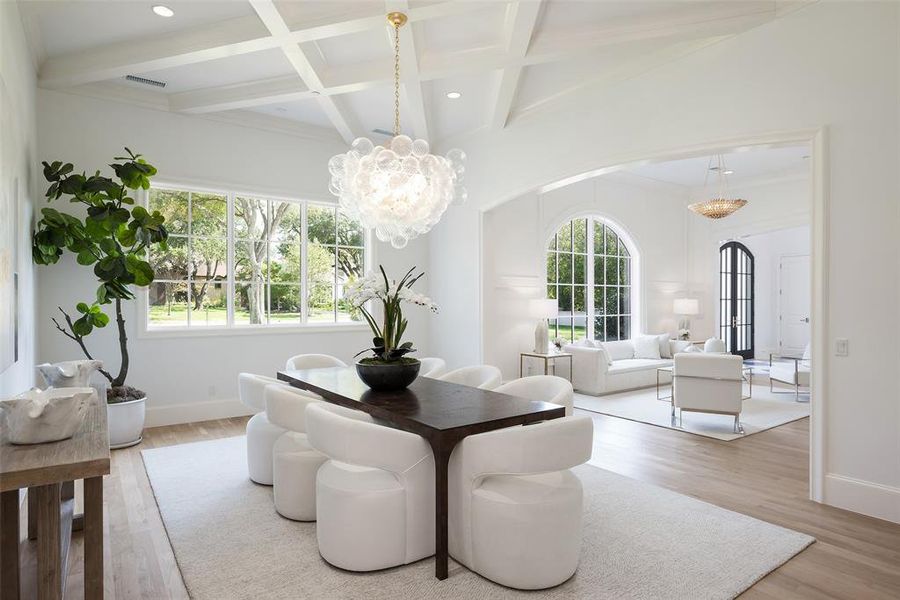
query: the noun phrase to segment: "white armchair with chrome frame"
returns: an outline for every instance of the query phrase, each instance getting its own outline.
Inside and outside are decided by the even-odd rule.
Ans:
[[[676,409],[679,409],[679,421],[683,420],[683,412],[701,412],[734,416],[734,433],[744,433],[743,428],[740,422],[740,415],[742,408],[743,358],[737,355],[697,353],[678,353],[674,357],[672,411],[671,410],[672,427],[676,422]]]
[[[769,367],[770,389],[771,393],[794,393],[796,402],[801,402],[800,393],[809,394],[811,374],[811,345],[807,343],[802,357],[787,356],[774,353],[770,353]],[[776,391],[772,383],[776,381],[794,387],[794,392]],[[805,392],[801,392],[801,388],[806,388]],[[775,362],[776,358],[780,362]]]

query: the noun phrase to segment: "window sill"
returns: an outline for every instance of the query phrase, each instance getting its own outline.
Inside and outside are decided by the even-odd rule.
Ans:
[[[190,338],[195,337],[222,337],[256,335],[260,336],[290,334],[298,335],[343,332],[362,332],[369,331],[369,326],[365,323],[353,322],[345,323],[331,323],[296,325],[252,325],[228,327],[223,326],[197,327],[164,327],[148,328],[145,324],[138,333],[138,339]]]

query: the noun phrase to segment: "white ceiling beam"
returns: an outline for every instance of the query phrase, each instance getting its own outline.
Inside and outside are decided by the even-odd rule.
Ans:
[[[277,47],[281,44],[270,35],[254,16],[233,19],[184,32],[107,45],[80,53],[60,56],[48,59],[40,70],[39,85],[44,88],[60,88],[122,77],[128,74],[144,73]]]
[[[260,19],[255,16],[240,17],[180,32],[107,45],[77,53],[51,58],[45,61],[40,70],[39,87],[54,89],[118,78],[130,74],[146,73],[162,69],[192,64],[279,47],[291,42],[306,42],[384,27],[384,14],[373,14],[350,18],[346,15],[304,24],[301,28],[275,36],[260,24]],[[409,21],[418,21],[472,12],[478,7],[465,2],[444,2],[409,10]]]
[[[523,59],[527,54],[543,5],[541,0],[521,0],[508,6],[506,15],[504,44],[509,60]],[[499,83],[494,96],[493,103],[488,125],[492,129],[497,130],[505,127],[514,101],[524,67],[520,65],[511,65],[501,71]]]
[[[611,47],[640,40],[669,39],[675,41],[699,40],[738,33],[773,19],[775,15],[771,7],[767,10],[745,6],[743,11],[732,10],[727,13],[719,13],[720,19],[704,20],[695,13],[692,18],[679,17],[677,22],[644,19],[636,21],[631,25],[620,23],[613,27],[593,31],[590,35],[577,35],[556,38],[538,37],[530,46],[524,57],[510,57],[502,47],[492,47],[435,55],[424,55],[418,62],[418,80],[422,82],[497,69],[504,69],[543,64],[605,52]],[[175,94],[191,112],[208,112],[218,110],[216,103],[219,92],[229,102],[240,102],[243,108],[275,103],[300,92],[298,83],[287,79],[250,82],[239,85]],[[332,96],[364,90],[391,82],[393,71],[392,60],[386,59],[333,67],[320,66],[318,71],[322,87],[317,89],[324,96]]]
[[[428,108],[426,104],[422,83],[420,79],[419,60],[412,23],[407,22],[405,36],[403,33],[404,28],[401,28],[400,59],[400,67],[402,79],[401,90],[410,119],[412,132],[415,138],[429,140],[428,125]],[[408,14],[410,10],[408,0],[387,0],[385,4],[386,12],[398,11]],[[394,29],[388,26],[386,30],[389,43],[393,49],[394,43]]]
[[[307,55],[301,48],[300,44],[294,41],[290,41],[281,46],[283,52],[299,76],[305,86],[315,94],[320,107],[346,142],[351,143],[356,137],[354,130],[359,128],[353,125],[351,119],[345,110],[340,106],[335,98],[321,94],[323,85],[316,69]],[[250,0],[251,5],[265,26],[274,37],[284,39],[290,34],[290,30],[274,4],[273,0]]]
[[[257,106],[315,98],[315,94],[294,74],[282,77],[225,86],[174,93],[169,95],[170,110],[180,112],[199,114],[230,110],[251,108]]]

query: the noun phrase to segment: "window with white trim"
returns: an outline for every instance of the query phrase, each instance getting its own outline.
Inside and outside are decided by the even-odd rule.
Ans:
[[[181,187],[175,188],[156,186],[147,193],[148,209],[162,212],[170,233],[167,250],[154,250],[149,257],[157,277],[147,290],[147,329],[159,329],[267,326],[358,322],[361,316],[343,300],[343,286],[364,274],[368,255],[365,231],[333,205],[312,202],[267,198],[263,196],[222,191],[213,192]]]
[[[571,220],[559,228],[549,242],[546,261],[547,283],[547,297],[558,299],[559,317],[549,321],[551,338],[560,337],[572,341],[584,338],[603,341],[630,339],[632,327],[632,256],[625,243],[610,225],[595,217],[584,217]]]

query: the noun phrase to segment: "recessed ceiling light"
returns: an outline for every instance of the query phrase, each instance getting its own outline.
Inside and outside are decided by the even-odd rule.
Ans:
[[[461,93],[457,91],[451,91],[446,94],[446,98],[453,99],[458,99],[461,97]]]
[[[730,175],[734,173],[734,171],[729,169],[728,170],[724,170],[723,173],[726,175]]]
[[[170,8],[166,6],[162,5],[156,5],[151,8],[156,15],[167,18],[174,16],[174,11]]]

